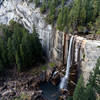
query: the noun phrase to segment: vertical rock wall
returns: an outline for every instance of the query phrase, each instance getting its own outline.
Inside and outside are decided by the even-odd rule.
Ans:
[[[84,38],[79,36],[75,36],[75,42],[76,40],[75,48],[75,52],[77,52],[76,54],[80,55],[78,56],[76,55],[75,59],[76,57],[75,61],[77,61],[77,62],[79,66],[77,66],[81,69],[84,79],[85,83],[87,83],[89,78],[90,72],[92,72],[95,67],[97,60],[100,56],[100,41],[94,40],[88,40]],[[78,49],[78,52],[77,51]]]
[[[35,8],[35,6],[34,2],[30,3],[28,3],[28,0],[4,0],[4,1],[2,0],[0,7],[0,23],[3,24],[9,24],[9,21],[12,20],[16,21],[24,25],[25,28],[29,30],[30,34],[31,33],[33,29],[33,26],[34,24],[39,35],[39,37],[41,41],[41,43],[43,47],[43,49],[48,58],[50,58],[50,55],[52,47],[53,43],[52,45],[53,34],[54,32],[52,26],[47,24],[45,21],[45,19],[46,15],[42,15],[40,12],[40,9],[39,8]]]
[[[64,39],[64,33],[59,31],[56,31],[54,41],[53,53],[52,51],[53,55],[53,59],[56,63],[59,67],[60,66],[63,64],[63,53]]]

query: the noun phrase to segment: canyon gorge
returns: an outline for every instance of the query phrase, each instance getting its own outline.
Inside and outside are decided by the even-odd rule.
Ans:
[[[33,25],[35,25],[36,29],[37,33],[38,31],[40,41],[42,45],[42,47],[46,57],[47,57],[48,61],[53,62],[54,62],[56,66],[59,68],[61,73],[64,70],[65,73],[65,67],[68,63],[67,60],[69,54],[70,56],[71,59],[69,67],[70,65],[76,64],[77,66],[78,76],[79,78],[80,74],[83,74],[83,76],[85,84],[87,83],[89,78],[90,72],[92,72],[95,67],[97,60],[100,56],[100,40],[98,39],[90,39],[84,36],[82,36],[75,34],[74,35],[68,34],[64,32],[55,29],[57,28],[53,27],[45,21],[46,14],[41,14],[39,8],[35,8],[35,4],[33,2],[31,3],[30,4],[28,0],[1,0],[0,3],[0,24],[4,24],[9,25],[9,22],[12,20],[16,21],[24,26],[30,33],[31,34],[33,30]],[[73,40],[70,48],[70,45],[71,37],[73,37]],[[37,91],[41,94],[41,91]],[[68,55],[69,50],[70,50],[70,52]],[[43,100],[41,99],[36,99],[39,100]],[[48,77],[48,73],[49,73],[48,71],[47,75]],[[64,77],[64,75],[61,76]],[[74,67],[73,65],[72,67]],[[58,71],[57,73],[59,73]],[[60,80],[59,78],[58,80]],[[35,100],[34,98],[33,100]],[[28,77],[27,78],[28,80]]]

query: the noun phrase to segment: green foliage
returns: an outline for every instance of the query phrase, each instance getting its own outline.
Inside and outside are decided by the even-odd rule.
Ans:
[[[3,72],[4,68],[3,67],[2,61],[0,59],[0,72]]]
[[[46,71],[47,67],[46,66],[42,66],[42,70],[45,71]]]
[[[73,100],[73,97],[70,96],[66,99],[69,100]]]
[[[23,95],[22,93],[19,97],[15,97],[14,100],[28,100],[29,98],[29,96],[23,93]]]
[[[82,100],[96,100],[95,92],[92,86],[91,85],[87,85],[85,90],[84,91],[84,96],[86,98]]]
[[[42,13],[46,12],[46,3],[42,4],[41,8],[40,9],[41,14]]]
[[[49,63],[50,68],[51,67],[55,67],[55,64],[51,62],[52,63]]]
[[[37,8],[40,4],[40,0],[35,0],[34,3],[35,1],[35,5]]]
[[[13,21],[11,21],[9,26],[2,27],[3,35],[4,36],[0,36],[0,53],[1,51],[0,56],[0,71],[1,71],[5,68],[9,66],[11,67],[15,65],[17,66],[19,72],[24,70],[25,69],[26,69],[33,66],[37,61],[41,59],[42,55],[42,50],[40,42],[38,38],[37,31],[36,33],[35,26],[32,34],[28,34],[30,33],[21,25]]]
[[[96,93],[98,93],[99,95],[100,91],[100,58],[98,58],[96,65],[96,67],[92,73],[90,75],[89,81],[87,85],[86,86],[85,88],[84,86],[83,77],[81,76],[79,80],[73,95],[73,100],[96,100]]]
[[[73,95],[73,100],[85,100],[84,93],[84,87],[83,76],[81,76],[80,79],[79,79],[76,87]]]
[[[57,21],[57,29],[64,31],[62,30],[66,29],[64,28],[67,27],[67,22],[68,24],[67,18],[68,20],[68,15],[67,15],[69,11],[67,10],[69,10],[68,7],[65,7],[62,9],[61,10],[59,13]]]
[[[96,20],[95,24],[96,34],[100,34],[100,14]]]
[[[99,15],[100,9],[100,0],[93,0],[93,9],[94,7],[93,12],[94,18]]]
[[[99,57],[96,64],[96,68],[94,69],[93,74],[92,72],[90,76],[89,83],[86,85],[91,85],[99,95],[100,91],[100,57]]]
[[[32,3],[33,1],[34,0],[29,0],[29,3]]]
[[[79,31],[84,32],[84,27],[87,27],[90,22],[92,22],[91,26],[89,27],[92,33],[100,33],[99,22],[97,25],[97,23],[100,18],[98,18],[100,10],[100,0],[73,0],[73,3],[69,4],[71,5],[66,5],[67,0],[43,0],[43,1],[40,6],[40,10],[42,14],[43,13],[46,12],[47,14],[46,21],[50,24],[55,25],[56,23],[56,28],[67,33],[73,33],[78,27]],[[38,2],[38,0],[35,1]],[[37,2],[36,4],[38,4]],[[96,21],[96,25],[95,23]],[[93,28],[95,29],[92,29]]]
[[[20,56],[19,57],[18,52],[16,52],[16,56],[15,56],[17,67],[19,72],[22,71],[22,66]]]
[[[56,17],[56,4],[52,2],[50,5],[50,10],[49,8],[48,14],[46,20],[48,23],[54,25]]]
[[[84,53],[83,55],[83,60],[85,60],[85,56],[86,57]]]

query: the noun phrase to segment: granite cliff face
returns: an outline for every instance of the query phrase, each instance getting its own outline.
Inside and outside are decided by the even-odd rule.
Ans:
[[[36,29],[39,34],[39,37],[41,41],[41,43],[43,47],[44,51],[49,59],[51,60],[51,59],[57,63],[57,65],[62,66],[64,63],[65,65],[67,60],[68,46],[70,38],[69,36],[62,32],[58,31],[55,30],[52,26],[47,24],[45,21],[45,19],[46,15],[44,15],[40,14],[40,12],[39,8],[35,8],[35,7],[34,3],[28,3],[28,0],[0,0],[0,23],[3,24],[9,24],[9,21],[12,19],[24,25],[26,29],[28,29],[30,32],[31,34],[33,27],[34,24],[36,28]],[[74,36],[74,48],[75,46],[74,50],[75,52],[73,53],[75,57],[75,60],[78,64],[81,69],[82,72],[84,77],[84,79],[86,82],[89,76],[89,73],[92,71],[95,66],[97,59],[100,55],[100,50],[99,45],[100,47],[100,41],[92,40],[88,40],[84,38],[78,36]]]
[[[100,41],[94,40],[88,40],[85,38],[79,36],[75,36],[75,52],[78,52],[76,54],[78,54],[78,58],[77,55],[75,55],[76,57],[76,59],[75,59],[77,62],[79,66],[77,67],[80,67],[81,71],[82,71],[85,83],[87,83],[90,73],[91,72],[92,72],[95,67],[95,66],[97,62],[97,60],[100,56]]]
[[[46,24],[45,20],[44,19],[46,15],[41,15],[40,12],[39,8],[35,8],[35,7],[34,3],[28,3],[28,0],[3,0],[5,1],[1,1],[0,10],[0,23],[5,24],[9,24],[9,21],[13,19],[14,20],[24,25],[26,29],[28,29],[30,32],[31,34],[33,27],[34,24],[36,28],[36,29],[39,34],[39,37],[41,41],[42,47],[43,45],[44,50],[49,58],[50,50],[51,52],[50,47],[52,44],[51,40],[52,38],[53,30],[51,26],[51,25]]]

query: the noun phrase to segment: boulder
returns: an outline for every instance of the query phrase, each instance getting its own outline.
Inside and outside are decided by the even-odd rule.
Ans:
[[[55,85],[59,84],[60,80],[60,74],[58,72],[56,75],[52,76],[51,82],[54,86]]]
[[[46,72],[46,80],[49,81],[52,76],[53,68],[48,68]]]
[[[7,89],[7,85],[3,85],[5,86],[0,87],[0,91],[4,91],[3,90]]]
[[[5,96],[14,96],[16,94],[13,90],[9,89],[11,90],[8,90],[2,93],[3,98]]]
[[[39,100],[36,98],[42,97],[42,90],[38,90],[40,91],[35,91],[33,92],[31,97],[30,100]],[[41,100],[42,100],[42,99],[41,98]]]
[[[62,89],[61,92],[63,94],[67,94],[68,92],[68,90],[66,89]]]
[[[66,96],[64,95],[63,95],[59,97],[59,100],[66,100]]]

